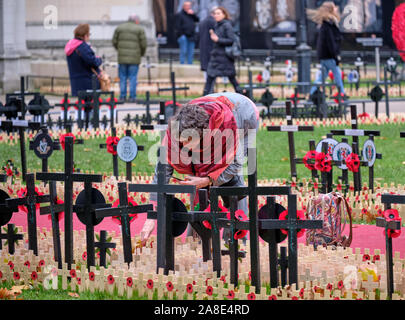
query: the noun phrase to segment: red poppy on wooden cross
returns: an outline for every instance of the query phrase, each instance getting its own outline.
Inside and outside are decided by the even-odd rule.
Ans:
[[[147,282],[147,288],[149,289],[153,289],[154,283],[152,279],[149,279]]]
[[[19,272],[14,272],[13,275],[13,279],[15,280],[19,280],[20,279],[20,275]]]
[[[92,281],[96,280],[95,279],[95,275],[94,272],[89,272],[88,277],[89,275],[89,280]]]
[[[194,293],[193,292],[193,286],[190,282],[188,285],[187,283],[186,290],[188,294]]]
[[[133,285],[133,281],[132,277],[128,277],[126,281],[126,283],[128,287],[132,287]]]
[[[108,284],[112,285],[112,283],[113,285],[115,280],[113,276],[113,275],[108,275],[107,280]]]
[[[228,290],[228,293],[227,298],[233,300],[235,296],[235,292],[232,290]]]
[[[166,283],[166,287],[169,292],[171,292],[172,291],[174,287],[171,281],[169,281]]]
[[[206,293],[208,296],[212,296],[213,292],[213,287],[211,286],[207,286],[206,291]]]

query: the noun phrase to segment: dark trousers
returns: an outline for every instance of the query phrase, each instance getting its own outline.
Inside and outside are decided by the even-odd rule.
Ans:
[[[213,93],[213,85],[216,78],[217,77],[212,77],[208,75],[207,76],[203,94],[204,96],[208,94]],[[235,92],[238,92],[238,94],[240,90],[239,85],[236,79],[236,76],[228,76],[229,81],[230,81],[234,88]]]

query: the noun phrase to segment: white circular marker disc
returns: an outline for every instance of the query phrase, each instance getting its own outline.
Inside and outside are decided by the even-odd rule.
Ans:
[[[367,161],[368,162],[368,166],[370,167],[374,165],[376,158],[376,148],[374,142],[371,140],[366,140],[363,146],[362,153],[363,159]]]
[[[338,144],[338,141],[332,138],[326,138],[322,140],[317,144],[316,149],[317,152],[322,152],[322,146],[323,142],[327,142],[328,144],[328,152],[331,157],[333,152],[334,147]]]
[[[138,152],[138,147],[136,142],[132,137],[128,136],[124,136],[124,137],[120,139],[117,145],[117,154],[120,159],[125,162],[129,162],[133,161],[136,157]]]
[[[342,164],[339,166],[337,166],[341,169],[348,169],[346,164],[344,161],[346,157],[352,153],[352,148],[349,144],[342,142],[336,145],[333,150],[332,159],[335,161],[342,161]]]

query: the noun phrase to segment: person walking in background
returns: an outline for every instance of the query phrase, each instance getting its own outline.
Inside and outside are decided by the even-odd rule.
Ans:
[[[119,25],[115,30],[112,42],[114,47],[118,53],[118,62],[119,66],[118,70],[120,81],[120,100],[126,101],[127,97],[127,82],[129,78],[129,102],[135,102],[136,98],[137,76],[141,59],[145,54],[147,46],[147,42],[144,29],[139,24],[140,20],[137,15],[131,15],[126,23]]]
[[[206,95],[212,92],[213,83],[218,76],[228,77],[236,92],[241,92],[239,85],[236,79],[236,72],[234,63],[234,59],[228,56],[225,51],[225,47],[232,45],[235,39],[235,33],[233,29],[228,11],[223,7],[219,7],[214,10],[214,17],[216,22],[214,30],[210,29],[210,36],[213,42],[214,42],[207,70],[207,78],[204,89],[203,95]]]
[[[199,22],[199,19],[192,9],[192,5],[191,1],[185,1],[183,5],[182,10],[175,15],[175,29],[177,40],[180,50],[180,64],[184,64],[186,60],[188,64],[192,64],[193,60],[195,44],[195,33],[196,23]]]
[[[307,9],[307,13],[310,20],[314,21],[318,25],[319,31],[317,43],[317,55],[321,65],[322,72],[319,72],[318,76],[315,82],[320,84],[322,81],[322,76],[325,81],[330,70],[331,70],[334,76],[335,82],[340,91],[340,92],[344,99],[347,99],[339,66],[340,60],[340,43],[342,39],[342,36],[339,29],[339,23],[340,19],[339,8],[331,1],[326,1],[317,9]],[[316,91],[317,87],[313,86],[311,89],[310,94],[311,95]]]
[[[65,46],[64,50],[66,55],[71,87],[71,92],[72,96],[77,96],[79,91],[89,90],[93,88],[92,78],[95,74],[99,75],[101,71],[99,68],[102,63],[102,59],[96,55],[88,43],[90,38],[90,28],[89,24],[79,24],[74,30],[74,39],[69,40]],[[99,81],[96,81],[97,85],[96,88],[99,89],[100,87]]]
[[[206,73],[212,50],[213,46],[213,42],[210,35],[210,30],[214,28],[216,23],[214,16],[214,12],[217,7],[215,6],[210,10],[210,14],[204,20],[199,23],[199,37],[200,59],[200,65],[201,69],[204,73],[205,81],[206,79]]]

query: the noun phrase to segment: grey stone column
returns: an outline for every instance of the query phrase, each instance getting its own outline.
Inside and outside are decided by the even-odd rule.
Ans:
[[[26,12],[25,7],[25,0],[0,0],[0,93],[7,93],[20,89],[20,77],[30,73],[30,54],[27,49],[26,44],[26,29],[25,16]]]

